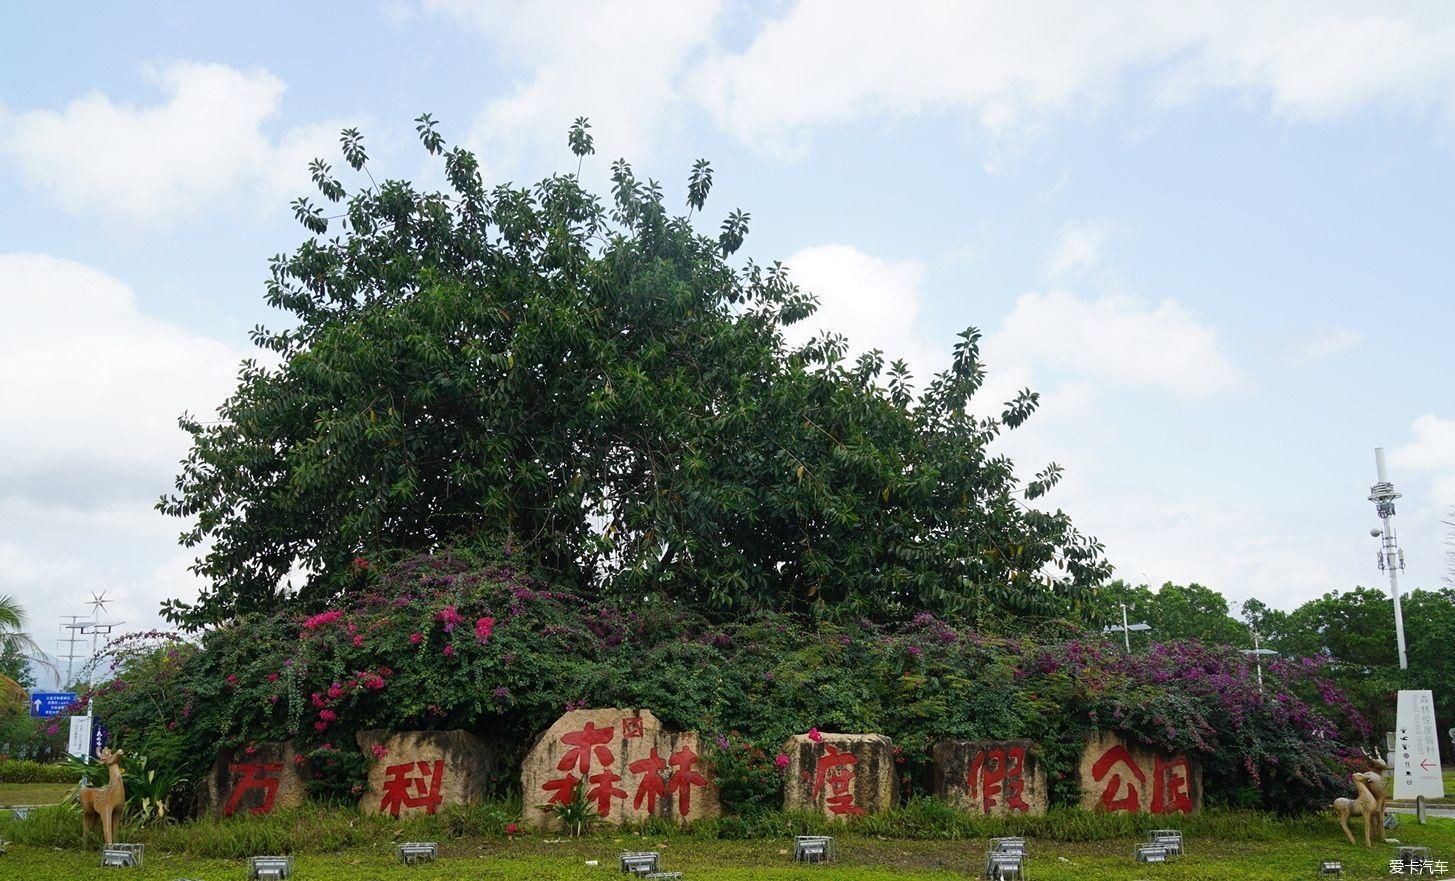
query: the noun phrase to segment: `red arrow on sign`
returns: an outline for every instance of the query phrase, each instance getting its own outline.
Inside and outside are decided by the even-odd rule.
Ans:
[[[1420,763],[1420,767],[1425,770],[1430,770],[1431,764],[1429,759],[1425,759]]]

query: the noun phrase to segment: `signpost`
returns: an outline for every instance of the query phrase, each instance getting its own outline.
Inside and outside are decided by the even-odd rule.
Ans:
[[[92,717],[88,715],[72,715],[70,719],[70,724],[68,742],[68,754],[78,758],[85,758],[91,756],[92,730]]]
[[[31,718],[43,718],[61,715],[66,708],[76,701],[76,692],[32,692],[29,697],[30,713]]]
[[[1428,690],[1400,690],[1398,693],[1393,796],[1398,799],[1415,798],[1419,822],[1424,823],[1424,804],[1426,798],[1443,798],[1444,794],[1432,692]]]

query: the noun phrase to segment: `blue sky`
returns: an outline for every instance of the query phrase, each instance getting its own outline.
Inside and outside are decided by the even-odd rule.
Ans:
[[[475,148],[491,180],[527,181],[572,166],[564,135],[573,116],[591,116],[599,150],[582,174],[598,187],[619,154],[681,199],[692,159],[710,157],[718,174],[703,226],[740,207],[753,215],[748,256],[784,262],[825,304],[812,324],[910,359],[924,376],[943,362],[956,331],[973,324],[986,333],[987,411],[1026,383],[1044,393],[1044,411],[1005,442],[1027,475],[1054,458],[1069,474],[1049,498],[1104,541],[1120,575],[1135,581],[1194,581],[1287,608],[1328,590],[1375,583],[1372,447],[1389,447],[1410,585],[1437,586],[1445,573],[1444,520],[1455,503],[1455,396],[1451,389],[1452,160],[1455,156],[1455,8],[1436,4],[1054,4],[692,3],[398,3],[109,4],[79,13],[59,5],[10,12],[0,67],[0,447],[0,591],[20,595],[48,645],[57,615],[80,611],[89,591],[106,589],[127,625],[151,626],[159,597],[194,590],[173,523],[150,510],[186,447],[173,422],[179,411],[210,412],[227,392],[250,326],[280,321],[261,301],[267,258],[303,240],[286,203],[309,190],[305,163],[316,154],[338,164],[337,129],[363,128],[376,174],[438,180],[414,139],[412,117],[433,112],[448,140]]]

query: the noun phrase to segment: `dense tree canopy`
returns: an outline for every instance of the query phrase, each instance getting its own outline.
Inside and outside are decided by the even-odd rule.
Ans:
[[[442,160],[450,192],[421,192],[402,180],[373,181],[361,135],[344,131],[342,155],[361,183],[353,193],[321,159],[311,167],[325,207],[299,198],[293,211],[312,235],[291,255],[274,258],[267,301],[292,315],[292,327],[252,334],[268,357],[244,363],[238,387],[212,422],[183,417],[193,445],[161,510],[192,522],[183,543],[206,548],[195,569],[212,582],[196,604],[169,603],[170,618],[192,628],[291,602],[317,609],[357,584],[364,562],[474,538],[503,545],[585,596],[666,597],[719,616],[756,608],[897,617],[921,609],[985,619],[1006,613],[1035,617],[1067,614],[1109,573],[1098,543],[1076,532],[1068,517],[1026,505],[1056,484],[1061,470],[1052,463],[1024,485],[991,442],[1032,415],[1038,398],[1028,389],[984,418],[969,406],[985,376],[974,328],[962,333],[950,367],[915,391],[906,365],[874,351],[849,362],[845,340],[827,333],[798,348],[787,344],[781,331],[815,309],[779,264],[730,263],[747,233],[748,215],[734,210],[711,238],[692,226],[711,189],[712,170],[699,161],[688,179],[686,216],[670,216],[661,187],[616,161],[609,201],[584,191],[576,175],[593,148],[584,119],[570,131],[577,173],[552,176],[530,189],[484,185],[471,152],[448,148],[427,114],[418,120],[423,146]]]
[[[1187,639],[1197,639],[1207,643],[1246,648],[1252,645],[1249,627],[1231,617],[1226,597],[1196,582],[1184,586],[1165,582],[1156,592],[1147,585],[1131,585],[1118,579],[1100,588],[1093,606],[1092,620],[1099,624],[1120,626],[1121,622],[1121,606],[1125,604],[1129,622],[1149,624],[1150,631],[1132,634],[1136,645]]]

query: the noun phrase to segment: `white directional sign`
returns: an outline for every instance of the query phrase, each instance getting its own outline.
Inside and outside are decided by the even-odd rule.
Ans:
[[[70,719],[70,724],[68,742],[68,754],[78,758],[89,757],[92,738],[91,734],[92,722],[92,717],[85,715],[72,715]]]
[[[1393,797],[1397,799],[1411,799],[1421,796],[1428,798],[1442,798],[1444,794],[1432,692],[1427,690],[1400,690],[1398,694],[1395,750],[1394,755],[1394,786]]]

